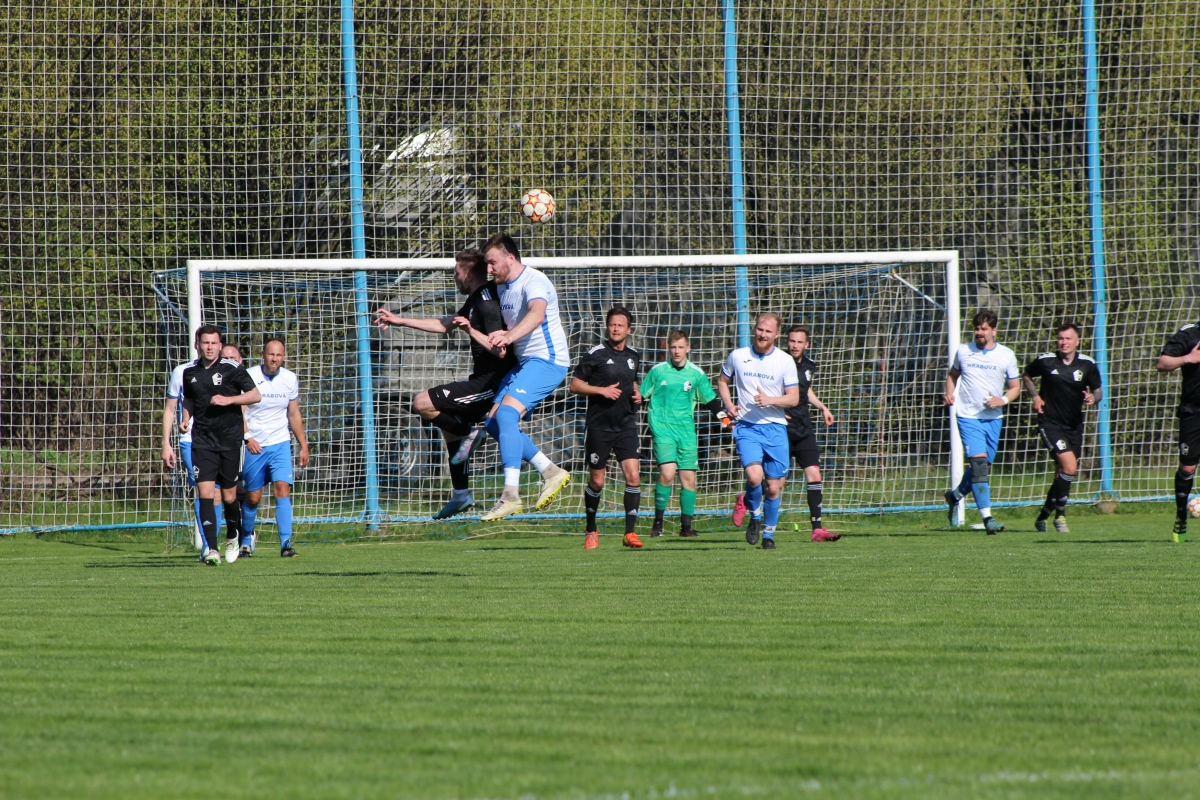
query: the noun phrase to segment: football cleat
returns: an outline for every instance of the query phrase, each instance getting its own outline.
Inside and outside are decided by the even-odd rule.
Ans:
[[[760,519],[752,517],[746,530],[745,539],[748,544],[753,545],[758,544],[762,523]]]
[[[1054,520],[1054,526],[1056,531],[1060,533],[1069,533],[1070,531],[1065,516],[1056,516]]]
[[[458,465],[469,460],[474,452],[486,437],[486,433],[482,427],[475,427],[460,442],[459,447],[451,458],[450,463],[454,465]]]
[[[662,520],[656,519],[652,526],[650,537],[662,537],[664,530],[664,524]]]
[[[623,538],[623,546],[638,549],[643,547],[643,544],[635,533],[626,533]]]
[[[586,532],[584,545],[585,549],[594,549],[598,548],[598,532]]]
[[[737,527],[742,527],[748,510],[745,501],[745,494],[743,493],[738,496],[732,512],[732,518],[733,524]]]
[[[546,472],[543,482],[543,486],[534,508],[539,511],[543,510],[553,502],[564,487],[571,483],[571,473],[557,466],[551,466]]]
[[[1047,526],[1047,521],[1045,517],[1039,517],[1035,521],[1035,531],[1041,533],[1046,533],[1048,529]]]
[[[227,539],[225,550],[225,559],[227,563],[234,563],[238,558],[240,554],[238,539],[234,538],[235,539]]]
[[[827,529],[821,528],[817,528],[812,531],[811,538],[811,542],[830,542],[837,541],[841,538],[840,534],[828,531]]]
[[[220,557],[219,552],[215,549],[207,549],[203,556],[203,563],[209,566],[218,566],[220,563]]]
[[[1187,517],[1186,513],[1182,515],[1178,515],[1175,521],[1173,529],[1173,541],[1177,543],[1182,543],[1186,541]]]
[[[1005,528],[1004,524],[992,517],[988,517],[984,522],[986,535],[994,535],[1004,530]]]
[[[682,528],[681,529],[678,536],[685,538],[694,538],[699,536],[697,531],[690,527]]]
[[[523,509],[522,503],[518,501],[511,501],[501,498],[495,504],[490,511],[481,516],[481,521],[486,522],[497,521],[509,516],[521,513]]]
[[[253,555],[252,548],[247,545],[240,546],[238,558],[251,558]]]
[[[764,537],[762,540],[762,544],[761,546],[763,550],[772,550],[776,549],[776,545],[774,539],[771,537]]]
[[[433,517],[434,520],[439,520],[448,519],[456,515],[474,508],[476,502],[470,497],[458,500],[452,499],[439,511]]]
[[[290,558],[297,557],[298,553],[289,545],[282,547],[280,555],[283,558]]]
[[[948,522],[953,527],[957,526],[957,508],[959,500],[955,496],[953,491],[947,491],[943,494],[948,507]]]

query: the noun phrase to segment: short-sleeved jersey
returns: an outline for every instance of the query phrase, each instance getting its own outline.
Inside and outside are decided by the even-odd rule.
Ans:
[[[960,418],[987,420],[1001,418],[1003,414],[1002,408],[988,408],[985,403],[989,396],[1003,396],[1007,381],[1019,379],[1019,371],[1015,355],[1011,349],[999,344],[985,350],[981,349],[973,341],[959,346],[955,355],[953,369],[960,371],[961,375],[957,383],[955,409]]]
[[[760,390],[771,396],[783,396],[788,388],[799,385],[795,360],[784,351],[774,347],[766,354],[760,354],[751,346],[737,349],[730,353],[722,369],[722,375],[733,381],[736,394],[736,403],[741,413],[737,424],[773,424],[786,425],[787,421],[783,409],[776,406],[759,407],[755,399]]]
[[[467,318],[474,329],[484,334],[488,334],[505,329],[499,298],[499,294],[495,283],[489,281],[470,294],[456,315]],[[473,362],[471,377],[495,374],[499,372],[507,373],[516,363],[514,348],[509,348],[504,358],[495,355],[486,347],[471,339],[470,344]]]
[[[250,368],[247,372],[263,396],[260,402],[245,407],[245,419],[248,432],[261,446],[265,447],[290,441],[291,436],[288,418],[288,408],[290,403],[299,399],[299,381],[295,373],[282,367],[272,376],[267,376],[261,364]]]
[[[705,373],[688,360],[678,368],[670,361],[658,363],[651,368],[642,382],[640,392],[649,409],[649,424],[652,435],[671,435],[677,438],[695,437],[695,425],[694,416],[696,406],[709,403],[717,396]]]
[[[1184,364],[1180,369],[1182,378],[1178,412],[1179,416],[1200,414],[1200,364]],[[1200,327],[1195,324],[1187,324],[1182,327],[1169,338],[1162,349],[1161,354],[1172,357],[1182,357],[1191,352],[1200,341]]]
[[[169,378],[167,395],[168,399],[172,399],[181,401],[183,396],[183,373],[187,368],[196,364],[197,360],[193,359],[175,367],[172,371]],[[192,435],[190,429],[181,433],[179,439],[180,444],[189,443],[192,441]],[[178,408],[182,409],[182,402]]]
[[[588,396],[586,425],[590,431],[619,432],[631,427],[636,427],[637,419],[633,403],[633,393],[640,375],[640,354],[628,346],[618,351],[607,342],[590,349],[580,360],[573,375],[591,386],[604,387],[620,384],[621,396],[616,401],[597,395]]]
[[[244,441],[243,407],[239,405],[215,406],[210,404],[211,398],[217,395],[236,396],[254,389],[255,385],[246,370],[235,361],[228,359],[218,359],[211,367],[205,368],[200,362],[185,369],[182,378],[184,398],[191,402],[193,442],[193,447],[214,451],[241,449]]]
[[[523,266],[519,275],[507,283],[498,285],[503,320],[508,330],[515,328],[528,312],[530,302],[539,299],[546,302],[545,316],[541,324],[528,334],[513,343],[516,358],[521,361],[532,358],[547,360],[561,367],[570,367],[570,359],[567,340],[561,323],[557,293],[554,286],[544,274],[528,266]]]
[[[783,409],[787,422],[789,437],[796,438],[806,436],[812,432],[813,428],[808,392],[811,387],[816,368],[815,363],[805,354],[796,362],[799,392],[800,396],[799,402],[796,406]]]
[[[1041,378],[1039,394],[1045,402],[1043,420],[1064,428],[1075,429],[1083,424],[1083,391],[1093,391],[1101,386],[1101,377],[1095,361],[1086,355],[1076,353],[1070,364],[1064,362],[1059,353],[1045,353],[1032,360],[1025,369],[1025,374],[1031,378]]]

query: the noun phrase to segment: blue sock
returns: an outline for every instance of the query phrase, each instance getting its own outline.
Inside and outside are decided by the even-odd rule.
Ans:
[[[284,498],[277,498],[275,502],[275,517],[280,539],[280,545],[281,549],[290,546],[292,535],[292,526],[293,515],[292,502],[289,496]]]
[[[972,489],[974,493],[975,501],[977,507],[982,509],[986,508],[990,508],[990,485],[988,482],[972,484]]]
[[[774,498],[766,497],[763,502],[764,510],[764,524],[766,531],[763,536],[766,538],[772,538],[773,532],[777,525],[780,517],[781,507],[781,495]]]
[[[520,468],[522,463],[522,455],[525,443],[528,439],[519,428],[520,416],[515,408],[505,405],[501,405],[494,418],[499,431],[498,437],[501,462],[504,468]]]
[[[484,431],[492,436],[495,440],[499,441],[500,433],[500,428],[495,415],[494,415],[487,418],[484,425]],[[499,414],[499,410],[497,410],[497,415]]]
[[[957,494],[961,497],[965,497],[971,494],[973,490],[973,485],[971,481],[971,470],[968,468],[965,473],[963,478],[956,489]]]
[[[763,497],[763,489],[761,483],[756,486],[752,486],[747,482],[745,494],[745,502],[748,510],[752,518],[760,517],[762,513]]]
[[[253,547],[253,533],[258,507],[252,505],[248,502],[242,503],[242,536],[240,542],[241,546]]]
[[[538,448],[527,435],[522,431],[523,440],[522,445],[522,457],[523,461],[530,461],[538,454]]]

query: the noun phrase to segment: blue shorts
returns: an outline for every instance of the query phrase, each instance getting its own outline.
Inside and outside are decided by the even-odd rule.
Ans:
[[[1003,419],[982,420],[969,418],[958,418],[959,433],[963,444],[965,457],[968,458],[986,452],[988,463],[994,462],[997,450],[1002,427]]]
[[[270,475],[270,482],[284,481],[290,485],[294,483],[294,473],[290,440],[262,448],[263,452],[259,454],[253,454],[246,450],[243,464],[242,477],[246,491],[251,492],[260,490],[268,481],[267,475]]]
[[[768,423],[755,425],[751,424],[737,424],[734,431],[736,447],[743,468],[760,463],[766,476],[773,479],[785,478],[788,473],[790,457],[786,425]]]
[[[179,451],[180,459],[184,465],[188,483],[189,487],[190,486],[195,488],[196,484],[192,458],[192,444],[189,440],[188,442],[179,442]]]
[[[518,363],[506,376],[495,391],[494,402],[498,405],[506,395],[510,395],[524,406],[527,412],[531,412],[536,404],[554,392],[563,382],[567,374],[567,368],[558,366],[547,360],[536,358],[530,358]]]

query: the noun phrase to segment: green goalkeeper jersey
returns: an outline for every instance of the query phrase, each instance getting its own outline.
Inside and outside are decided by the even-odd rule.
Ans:
[[[640,392],[644,402],[649,404],[649,425],[653,436],[670,435],[676,437],[696,437],[694,417],[696,405],[705,405],[715,399],[716,394],[707,376],[689,360],[682,367],[676,368],[668,361],[655,365],[646,375],[640,387]]]

